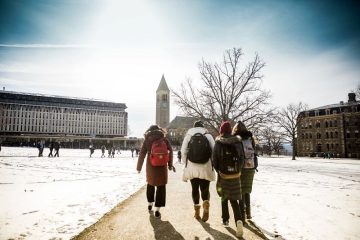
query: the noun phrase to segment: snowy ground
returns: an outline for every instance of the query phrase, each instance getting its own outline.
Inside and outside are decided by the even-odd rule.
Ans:
[[[259,158],[259,171],[255,176],[252,196],[253,212],[253,220],[259,226],[270,233],[276,233],[287,239],[360,239],[360,160],[336,159],[324,159],[298,158],[294,161],[287,157],[285,158]]]
[[[136,158],[132,159],[130,152],[123,152],[119,155],[115,154],[115,158],[100,158],[101,152],[97,149],[92,158],[89,158],[89,150],[78,150],[60,149],[60,158],[37,157],[37,148],[11,148],[3,147],[0,153],[0,239],[68,239],[80,232],[86,227],[94,223],[117,204],[139,189],[145,182],[144,175],[135,172]],[[44,154],[48,154],[48,149],[45,149]]]
[[[60,158],[37,158],[37,148],[10,148],[4,147],[0,153],[0,239],[69,239],[96,221],[118,203],[140,188],[145,183],[144,170],[140,175],[135,172],[136,159],[131,159],[131,152],[124,152],[113,159],[105,158],[101,159],[99,150],[95,151],[93,158],[89,158],[89,150],[78,150],[60,149]],[[336,160],[301,158],[293,162],[289,157],[277,158],[259,157],[259,171],[255,176],[252,198],[253,221],[270,236],[280,235],[285,239],[360,239],[360,160],[337,159]],[[49,153],[47,148],[43,154]]]

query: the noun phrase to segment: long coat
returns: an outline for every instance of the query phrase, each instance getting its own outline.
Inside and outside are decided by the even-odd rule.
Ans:
[[[145,133],[145,139],[140,151],[137,164],[137,171],[141,171],[145,158],[146,156],[146,173],[147,183],[153,186],[162,186],[167,184],[168,178],[168,170],[167,166],[152,166],[150,162],[150,155],[152,143],[160,138],[164,138],[168,148],[169,154],[169,159],[168,166],[171,167],[173,166],[173,153],[172,148],[169,141],[165,136],[164,132],[160,130],[152,130],[154,131],[149,131]]]
[[[215,178],[215,173],[213,170],[212,164],[212,160],[210,158],[208,162],[204,164],[194,163],[188,160],[187,159],[188,149],[188,145],[191,138],[191,137],[197,133],[205,134],[205,135],[208,140],[208,141],[212,151],[213,148],[215,143],[213,138],[204,127],[195,127],[194,128],[190,128],[187,132],[184,138],[181,149],[182,161],[187,166],[184,168],[183,175],[183,181],[191,180],[191,179],[195,178],[204,179],[210,181],[214,181],[216,177]]]

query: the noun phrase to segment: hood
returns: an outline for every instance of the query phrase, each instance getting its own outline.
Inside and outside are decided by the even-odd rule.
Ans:
[[[229,144],[238,143],[242,141],[242,138],[240,136],[236,135],[234,136],[230,135],[228,136],[218,136],[216,139],[216,141],[221,143],[224,144]]]
[[[191,136],[196,135],[194,134],[199,133],[203,134],[208,133],[208,130],[206,128],[200,127],[192,127],[194,128],[190,128],[187,133],[188,134]]]
[[[248,131],[244,131],[240,133],[241,138],[246,139],[251,138],[253,136],[252,132]]]

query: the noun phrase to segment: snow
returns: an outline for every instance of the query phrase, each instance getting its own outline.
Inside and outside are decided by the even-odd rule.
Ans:
[[[144,174],[136,173],[136,158],[131,158],[131,151],[123,151],[114,158],[100,158],[101,150],[96,150],[92,158],[89,158],[89,150],[80,150],[60,149],[60,158],[37,157],[37,148],[13,148],[3,147],[0,153],[0,239],[69,239],[95,222],[120,202],[128,197],[145,184]],[[45,149],[44,154],[48,154],[48,149]]]
[[[253,220],[256,224],[271,236],[279,235],[286,239],[360,239],[360,161],[344,159],[298,158],[292,161],[290,157],[278,158],[259,157],[259,171],[255,176],[252,195],[251,193]]]
[[[37,157],[37,148],[15,148],[3,147],[0,153],[0,239],[69,239],[94,223],[117,204],[128,197],[145,184],[144,170],[140,175],[135,171],[136,159],[131,157],[131,152],[124,151],[113,158],[100,158],[100,150],[96,150],[92,158],[89,158],[89,150],[60,149],[60,158]],[[255,176],[253,190],[251,197],[253,221],[271,238],[278,235],[285,239],[360,239],[360,160],[338,159],[298,158],[294,162],[288,157],[259,157],[259,171]],[[43,155],[49,153],[46,148]],[[216,185],[211,182],[211,188]]]

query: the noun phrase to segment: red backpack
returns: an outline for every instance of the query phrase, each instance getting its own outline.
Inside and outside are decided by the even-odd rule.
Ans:
[[[162,138],[157,140],[156,140],[152,143],[150,157],[150,162],[152,166],[166,166],[169,160],[169,153],[167,145],[164,138]]]

